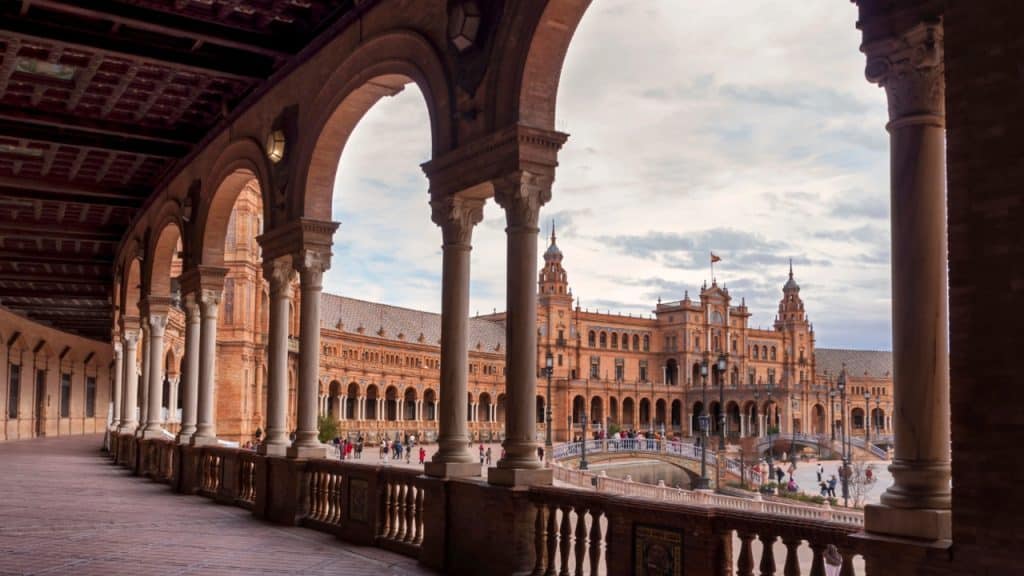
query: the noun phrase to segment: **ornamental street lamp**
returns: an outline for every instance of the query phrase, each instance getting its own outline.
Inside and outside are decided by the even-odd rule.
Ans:
[[[793,426],[791,448],[790,452],[791,458],[791,462],[795,468],[797,462],[797,458],[795,448],[795,441],[797,432],[796,429],[796,414],[799,407],[799,401],[795,396],[791,398],[792,418],[792,424]]]
[[[870,450],[870,439],[871,423],[870,412],[871,414],[870,406],[871,396],[869,392],[864,392],[863,396],[865,401],[865,415],[867,416],[865,424],[866,432],[866,442],[865,446]]]
[[[726,446],[725,441],[725,437],[726,415],[724,407],[724,393],[725,375],[727,367],[727,356],[723,353],[719,355],[716,365],[718,374],[720,391],[720,401],[719,408],[720,412],[719,421],[719,450],[725,450]]]
[[[552,397],[553,355],[549,349],[546,354],[545,363],[545,369],[547,380],[547,392],[545,400],[545,404],[546,414],[545,418],[546,422],[546,429],[545,452],[547,461],[551,461],[553,449],[552,438],[552,410],[551,403]]]
[[[707,404],[707,381],[708,363],[706,358],[701,361],[700,369],[702,380],[702,412],[699,417],[699,421],[701,436],[701,476],[697,484],[697,489],[708,489],[709,483],[706,472],[706,448],[709,432],[709,420]]]
[[[585,409],[581,413],[582,450],[579,468],[581,470],[586,470],[590,467],[586,457],[587,433],[586,425],[587,423],[587,415]]]
[[[773,444],[772,432],[774,423],[774,419],[772,416],[772,409],[773,403],[771,395],[772,395],[772,383],[770,379],[767,385],[767,412],[766,423],[769,443],[768,448],[768,459],[767,463],[770,471],[772,468]]]
[[[842,490],[844,501],[844,506],[848,506],[849,492],[849,477],[850,473],[849,464],[849,456],[846,443],[847,434],[845,426],[846,406],[846,374],[844,366],[840,373],[837,383],[837,387],[841,399],[840,404],[842,412],[841,419],[842,461],[842,469],[841,474],[842,486]]]

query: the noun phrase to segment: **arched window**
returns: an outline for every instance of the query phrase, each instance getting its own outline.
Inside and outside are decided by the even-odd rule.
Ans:
[[[643,340],[643,350],[645,351],[649,351],[650,347],[650,342],[649,335],[644,335]]]
[[[639,339],[638,335],[633,335],[632,340],[632,346],[633,350],[638,350],[639,348]]]
[[[594,331],[590,331],[588,337],[588,344],[591,348],[596,346],[596,334]]]
[[[762,346],[762,358],[766,360],[768,359],[768,351],[767,346]]]
[[[603,348],[607,348],[607,335],[605,332],[601,332],[600,335],[600,347]]]
[[[629,337],[627,334],[623,334],[621,339],[622,347],[623,350],[629,350]]]
[[[773,360],[773,361],[777,359],[777,355],[776,348],[777,347],[773,346],[771,348],[771,360]]]
[[[612,333],[611,338],[611,348],[616,349],[618,348],[618,334],[616,333]]]
[[[755,345],[752,349],[753,353],[753,359],[759,359],[759,347]]]

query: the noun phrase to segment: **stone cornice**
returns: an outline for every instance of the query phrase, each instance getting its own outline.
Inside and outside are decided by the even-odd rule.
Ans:
[[[269,260],[284,256],[298,256],[304,251],[329,252],[333,241],[333,236],[340,224],[336,222],[316,220],[307,218],[300,218],[268,231],[256,238],[262,248],[264,260]]]
[[[182,272],[180,279],[181,289],[183,294],[198,292],[205,290],[222,290],[224,284],[224,280],[228,272],[228,268],[208,265],[199,265],[194,268]]]
[[[166,297],[149,295],[140,302],[139,307],[143,314],[148,317],[155,316],[167,316],[171,303],[171,297]]]
[[[431,195],[435,197],[453,194],[476,187],[514,172],[522,171],[553,176],[557,161],[557,153],[568,138],[568,134],[516,124],[470,142],[423,164],[422,168],[430,181]]]

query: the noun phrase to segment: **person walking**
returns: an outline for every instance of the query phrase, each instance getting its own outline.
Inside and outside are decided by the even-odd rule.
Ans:
[[[820,484],[823,480],[823,476],[824,472],[823,465],[819,462],[817,465],[817,471],[816,469],[817,476],[817,480]]]
[[[480,464],[484,466],[485,460],[485,450],[483,445],[482,442],[479,446],[479,454]]]
[[[487,447],[485,455],[486,465],[490,466],[492,462],[492,452],[490,447]]]
[[[422,444],[419,448],[419,464],[422,465],[424,464],[426,455],[426,451]]]
[[[831,498],[836,498],[836,494],[835,489],[837,482],[837,478],[835,474],[832,474],[828,482],[828,496]]]
[[[834,544],[829,544],[826,549],[824,556],[825,566],[825,576],[839,576],[842,565],[842,557]]]

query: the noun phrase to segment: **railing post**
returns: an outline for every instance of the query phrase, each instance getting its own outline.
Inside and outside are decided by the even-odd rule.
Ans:
[[[759,566],[760,572],[760,576],[773,576],[776,572],[776,564],[773,547],[777,537],[773,535],[766,536],[761,534],[760,538],[762,542],[762,552],[761,561]]]
[[[545,576],[556,576],[556,551],[558,540],[557,507],[553,505],[547,505],[546,554],[546,567]]]
[[[752,532],[742,531],[738,534],[741,541],[741,547],[737,565],[737,576],[754,576],[753,572],[754,564],[752,550],[752,541],[756,535]]]
[[[561,515],[561,526],[559,542],[560,562],[560,569],[557,576],[570,576],[569,567],[569,556],[571,548],[571,537],[570,514],[572,510],[571,506],[567,505],[560,505]]]
[[[796,538],[791,536],[783,537],[784,546],[785,544],[787,551],[784,567],[784,576],[800,576],[800,567],[799,563],[798,550],[802,542],[800,538]]]
[[[601,532],[600,521],[603,512],[599,509],[591,508],[591,527],[589,539],[590,574],[595,576],[599,574],[600,559],[603,540]]]
[[[576,565],[574,574],[578,576],[582,576],[584,572],[584,564],[587,557],[587,538],[586,519],[588,508],[584,505],[574,507],[576,511],[575,548],[575,561]]]

